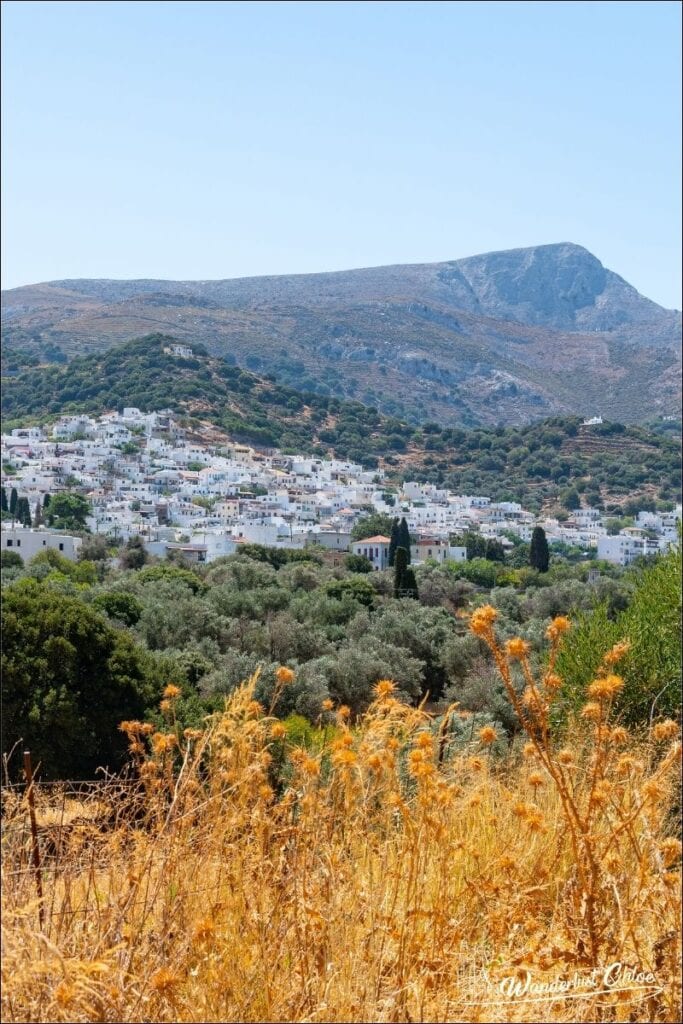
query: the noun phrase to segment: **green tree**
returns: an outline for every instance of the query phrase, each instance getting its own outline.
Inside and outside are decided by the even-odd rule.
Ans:
[[[410,566],[404,571],[401,583],[402,591],[402,595],[417,600],[419,597],[418,587],[414,571]]]
[[[418,592],[417,584],[413,570],[409,568],[408,554],[406,550],[403,546],[399,546],[396,551],[394,570],[394,596],[397,598],[408,596],[417,598]]]
[[[9,512],[8,502],[6,490],[3,485],[0,489],[0,510],[3,512]]]
[[[148,562],[148,555],[141,537],[137,535],[129,538],[120,556],[120,561],[123,568],[130,569],[140,569]]]
[[[500,541],[493,539],[489,539],[486,543],[486,549],[485,558],[490,561],[505,562],[505,549]]]
[[[21,568],[24,564],[22,557],[18,552],[3,549],[0,555],[0,567],[5,568]]]
[[[567,490],[562,496],[561,501],[564,508],[571,512],[581,508],[581,498],[576,488],[572,487]]]
[[[149,691],[139,652],[128,635],[109,627],[103,617],[75,597],[56,592],[33,579],[23,579],[6,588],[2,605],[3,650],[2,655],[2,752],[9,752],[18,741],[32,751],[35,763],[40,763],[42,778],[80,778],[92,776],[99,765],[117,769],[126,757],[126,742],[118,727],[121,720],[141,717],[157,695]]]
[[[72,492],[64,492],[54,495],[51,499],[48,506],[47,517],[48,524],[55,529],[82,531],[86,530],[86,519],[90,512],[90,504],[83,496]]]
[[[10,514],[14,516],[16,515],[16,510],[18,499],[18,494],[17,490],[14,486],[10,491],[9,510]]]
[[[394,518],[392,524],[390,536],[390,543],[388,553],[388,561],[389,567],[393,567],[394,565],[396,549],[399,545],[399,523],[398,518]]]
[[[109,555],[107,538],[100,534],[96,534],[85,537],[79,550],[78,557],[79,561],[83,561],[102,562],[106,561]]]
[[[325,591],[332,597],[338,600],[343,600],[345,596],[349,596],[360,603],[368,607],[372,607],[376,594],[375,590],[371,583],[367,580],[355,576],[350,578],[339,580],[332,580],[326,586]]]
[[[398,599],[401,595],[401,590],[403,578],[408,565],[408,560],[407,553],[404,547],[398,546],[396,550],[394,565],[394,597]]]
[[[373,571],[373,564],[366,556],[354,554],[350,554],[346,556],[344,564],[350,572],[366,574]]]
[[[31,517],[29,501],[27,497],[20,497],[17,502],[15,513],[16,519],[23,525],[29,527],[31,526]]]
[[[43,509],[41,504],[40,499],[37,499],[35,507],[33,521],[34,526],[39,527],[43,522]]]
[[[411,539],[407,522],[404,516],[399,523],[398,538],[398,546],[403,547],[406,552],[408,565],[411,561]]]
[[[110,618],[122,622],[128,626],[134,626],[139,620],[143,610],[143,605],[135,596],[124,591],[99,594],[93,601],[93,605],[107,614]]]
[[[389,537],[391,533],[392,523],[392,518],[386,514],[380,513],[372,513],[363,517],[353,526],[351,534],[352,540],[356,541],[373,536],[380,535]]]
[[[542,527],[536,527],[533,529],[529,555],[529,564],[543,574],[548,571],[550,558],[549,549],[545,532]]]
[[[480,558],[486,558],[487,542],[485,538],[479,534],[469,530],[463,537],[457,539],[457,546],[466,546],[467,560],[469,561]]]

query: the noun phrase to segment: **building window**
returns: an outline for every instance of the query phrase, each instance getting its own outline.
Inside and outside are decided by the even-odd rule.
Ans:
[[[64,545],[61,541],[59,544],[59,550],[62,551],[64,550]]]
[[[21,540],[19,539],[17,539],[17,547],[21,546]]]
[[[11,547],[13,546],[13,542],[11,539],[7,539],[6,544],[7,547]]]

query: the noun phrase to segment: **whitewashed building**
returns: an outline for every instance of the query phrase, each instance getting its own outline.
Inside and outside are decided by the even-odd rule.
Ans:
[[[26,562],[42,551],[54,550],[68,559],[75,561],[82,543],[81,538],[40,528],[31,528],[3,523],[0,532],[0,550],[5,551],[14,551]]]

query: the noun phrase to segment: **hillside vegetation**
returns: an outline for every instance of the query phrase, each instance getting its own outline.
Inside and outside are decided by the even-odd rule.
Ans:
[[[601,415],[624,422],[641,422],[657,414],[676,414],[680,396],[680,315],[649,301],[582,247],[564,242],[434,264],[371,268],[337,273],[199,282],[83,280],[60,281],[3,292],[3,341],[8,360],[64,360],[115,346],[131,337],[154,331],[170,332],[189,344],[200,341],[213,356],[234,358],[242,368],[274,373],[285,384],[342,398],[352,398],[413,423],[429,419],[446,426],[523,424],[554,415]]]
[[[386,469],[395,476],[434,482],[462,493],[488,494],[495,499],[518,500],[531,509],[575,506],[577,490],[584,495],[584,503],[618,507],[628,501],[644,507],[658,499],[670,502],[681,495],[680,440],[671,432],[611,423],[586,429],[576,417],[553,418],[526,427],[485,429],[444,428],[431,421],[418,426],[380,413],[377,408],[309,391],[301,391],[206,355],[199,345],[194,358],[187,360],[163,354],[163,348],[173,339],[164,335],[149,335],[96,355],[74,358],[67,366],[52,365],[26,369],[3,380],[2,410],[6,429],[33,420],[44,421],[67,412],[99,413],[133,404],[145,410],[170,408],[197,421],[208,420],[236,440],[292,452],[328,453]]]

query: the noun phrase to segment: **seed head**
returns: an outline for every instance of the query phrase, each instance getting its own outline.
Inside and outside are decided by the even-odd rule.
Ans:
[[[561,635],[569,630],[571,625],[569,619],[565,616],[556,616],[551,623],[546,631],[546,637],[552,641],[558,639]]]
[[[305,774],[311,777],[317,777],[320,773],[320,767],[319,762],[315,759],[307,756],[302,765],[302,769]]]
[[[283,685],[288,685],[292,683],[295,677],[293,670],[284,666],[280,666],[276,672],[276,677],[279,683]]]
[[[196,942],[204,942],[211,938],[215,931],[215,927],[213,921],[207,917],[198,922],[193,931],[193,937]]]
[[[588,695],[593,698],[601,701],[611,699],[624,687],[624,680],[619,676],[611,674],[604,677],[600,677],[594,680],[588,688]]]
[[[168,994],[179,984],[180,980],[174,973],[162,967],[154,973],[150,980],[151,987],[160,994]]]
[[[527,656],[529,652],[529,644],[521,638],[517,637],[506,642],[506,651],[509,657],[521,660]]]
[[[661,741],[676,737],[679,730],[678,724],[673,720],[666,720],[655,723],[652,729],[652,734],[655,740]]]
[[[473,612],[470,619],[470,629],[475,635],[484,636],[490,633],[493,622],[496,620],[498,612],[490,605],[484,605]]]
[[[549,693],[556,693],[562,688],[562,680],[560,676],[555,673],[551,672],[545,674],[543,680],[545,688]]]
[[[674,837],[670,837],[663,840],[660,845],[660,850],[664,859],[665,865],[667,867],[679,860],[681,856],[682,848],[681,841]]]
[[[388,679],[382,679],[377,682],[374,691],[378,698],[383,698],[387,697],[395,691],[396,687],[394,682]]]
[[[340,766],[349,767],[357,762],[357,756],[355,752],[347,748],[338,751],[333,755],[332,759],[334,763]]]
[[[615,644],[605,656],[603,660],[604,664],[609,665],[613,665],[622,659],[629,650],[631,646],[630,641],[622,641]]]

